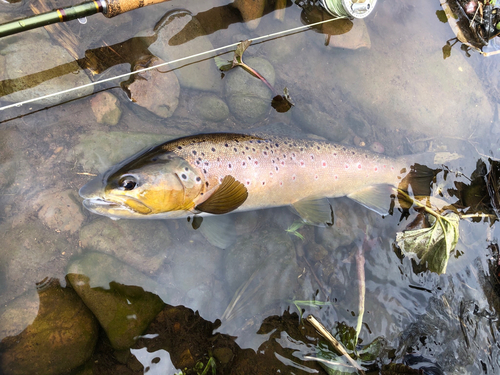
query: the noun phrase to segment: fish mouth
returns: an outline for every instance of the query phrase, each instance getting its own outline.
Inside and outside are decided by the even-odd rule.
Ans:
[[[89,210],[94,212],[98,211],[102,211],[102,209],[108,210],[109,209],[115,209],[119,210],[122,209],[122,210],[126,209],[123,205],[118,203],[106,200],[102,198],[84,198],[83,203],[84,207]]]

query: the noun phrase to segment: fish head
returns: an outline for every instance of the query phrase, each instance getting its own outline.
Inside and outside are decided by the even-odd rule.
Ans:
[[[129,159],[112,168],[102,175],[89,182],[80,189],[79,194],[84,199],[83,206],[94,213],[110,217],[114,219],[125,218],[166,218],[186,216],[195,208],[195,199],[203,194],[204,182],[203,175],[187,161],[183,158],[170,153],[149,152],[142,155],[138,158]]]

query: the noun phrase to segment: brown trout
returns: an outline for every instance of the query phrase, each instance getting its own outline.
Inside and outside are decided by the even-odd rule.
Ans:
[[[297,139],[272,135],[252,135],[225,133],[216,133],[185,137],[158,145],[133,156],[120,163],[82,187],[80,191],[84,206],[92,212],[114,218],[177,218],[195,215],[224,214],[231,212],[292,205],[303,219],[311,223],[331,225],[333,221],[333,214],[327,198],[346,196],[380,213],[386,213],[393,190],[387,189],[388,184],[396,187],[410,168],[409,157],[394,159],[364,150],[324,141]]]

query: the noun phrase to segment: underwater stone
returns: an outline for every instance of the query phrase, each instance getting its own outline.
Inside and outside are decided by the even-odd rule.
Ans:
[[[169,247],[171,243],[171,236],[165,222],[160,220],[111,220],[108,218],[98,218],[81,229],[80,234],[81,247],[96,250],[106,254],[111,255],[133,267],[143,272],[150,273],[157,271],[161,267],[166,256],[166,251]]]
[[[297,103],[295,107],[292,110],[293,118],[297,125],[308,132],[321,136],[336,142],[340,142],[349,135],[348,128],[341,123],[335,116],[325,112],[320,109],[320,105],[315,102],[310,104],[306,103]]]
[[[0,90],[0,99],[9,102],[17,102],[39,97],[91,83],[89,78],[70,54],[62,47],[51,42],[47,32],[43,28],[21,34],[23,39],[15,43],[6,43],[4,48],[0,51],[0,81],[10,80],[8,84],[4,84]],[[53,105],[88,95],[93,92],[93,86],[37,101],[38,105]]]
[[[172,116],[177,108],[179,101],[180,87],[179,82],[174,72],[168,72],[168,66],[163,67],[146,71],[132,75],[128,81],[120,83],[123,88],[132,102],[163,118],[167,118]],[[134,64],[133,71],[157,65],[164,63],[164,61],[154,56],[147,56]]]
[[[5,287],[0,295],[0,306],[4,303],[5,299],[14,298],[35,287],[36,283],[44,279],[47,275],[56,276],[61,276],[66,260],[60,255],[71,247],[65,236],[45,227],[37,218],[13,226],[9,221],[0,225],[0,236],[2,240],[2,245],[0,249],[0,281]]]
[[[117,124],[121,116],[121,111],[118,99],[112,94],[108,92],[101,92],[97,94],[90,100],[91,108],[95,116],[98,123],[112,126]]]
[[[34,208],[38,213],[38,218],[48,227],[59,232],[62,231],[66,231],[73,233],[79,229],[84,220],[84,216],[81,211],[81,205],[79,202],[75,191],[73,190],[58,191],[53,189],[42,193],[35,202]]]
[[[91,355],[97,340],[98,332],[98,325],[92,314],[72,288],[61,288],[57,280],[50,280],[46,285],[38,290],[40,302],[37,317],[22,332],[14,336],[5,337],[0,343],[0,372],[5,375],[38,374],[55,375],[68,372],[85,363]],[[9,314],[10,304],[2,311],[2,316]],[[15,300],[11,306],[15,311],[19,311]],[[19,299],[33,301],[30,297],[23,296]]]
[[[124,350],[130,348],[164,306],[160,297],[145,290],[156,290],[158,286],[155,282],[131,267],[107,255],[95,252],[91,252],[76,260],[69,266],[67,277],[73,287],[85,304],[95,315],[110,341],[112,346],[117,350]]]
[[[157,36],[157,40],[149,46],[149,51],[158,57],[167,62],[202,52],[208,51],[214,48],[198,20],[187,11],[183,10],[176,10],[166,15],[158,24],[155,29]],[[214,60],[210,60],[200,61],[175,70],[181,86],[204,91],[219,91],[221,86],[220,79],[220,74]]]
[[[259,79],[255,77],[240,67],[237,67],[228,72],[225,81],[225,92],[227,102],[232,114],[239,120],[246,124],[253,124],[264,119],[269,112],[273,95],[269,88]],[[245,63],[261,75],[273,86],[275,82],[275,72],[273,66],[266,60],[257,57],[255,58],[244,59]]]
[[[235,0],[232,5],[239,10],[247,28],[250,30],[254,30],[258,27],[266,5],[267,0],[254,0],[250,1],[246,0]]]
[[[79,142],[69,154],[67,161],[76,162],[86,171],[98,172],[102,173],[112,166],[139,151],[147,147],[172,139],[173,137],[165,135],[141,133],[111,132],[94,131],[94,132],[83,134],[79,137]]]
[[[227,105],[223,100],[218,97],[214,95],[205,95],[201,96],[195,104],[194,109],[197,115],[200,119],[208,121],[219,122],[225,120],[229,115],[229,109]]]

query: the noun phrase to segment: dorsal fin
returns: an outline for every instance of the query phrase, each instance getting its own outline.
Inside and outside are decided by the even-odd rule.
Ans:
[[[228,213],[236,209],[244,203],[248,196],[248,192],[245,186],[233,177],[228,175],[224,177],[221,183],[207,200],[195,207],[199,211],[214,214],[223,214]]]

